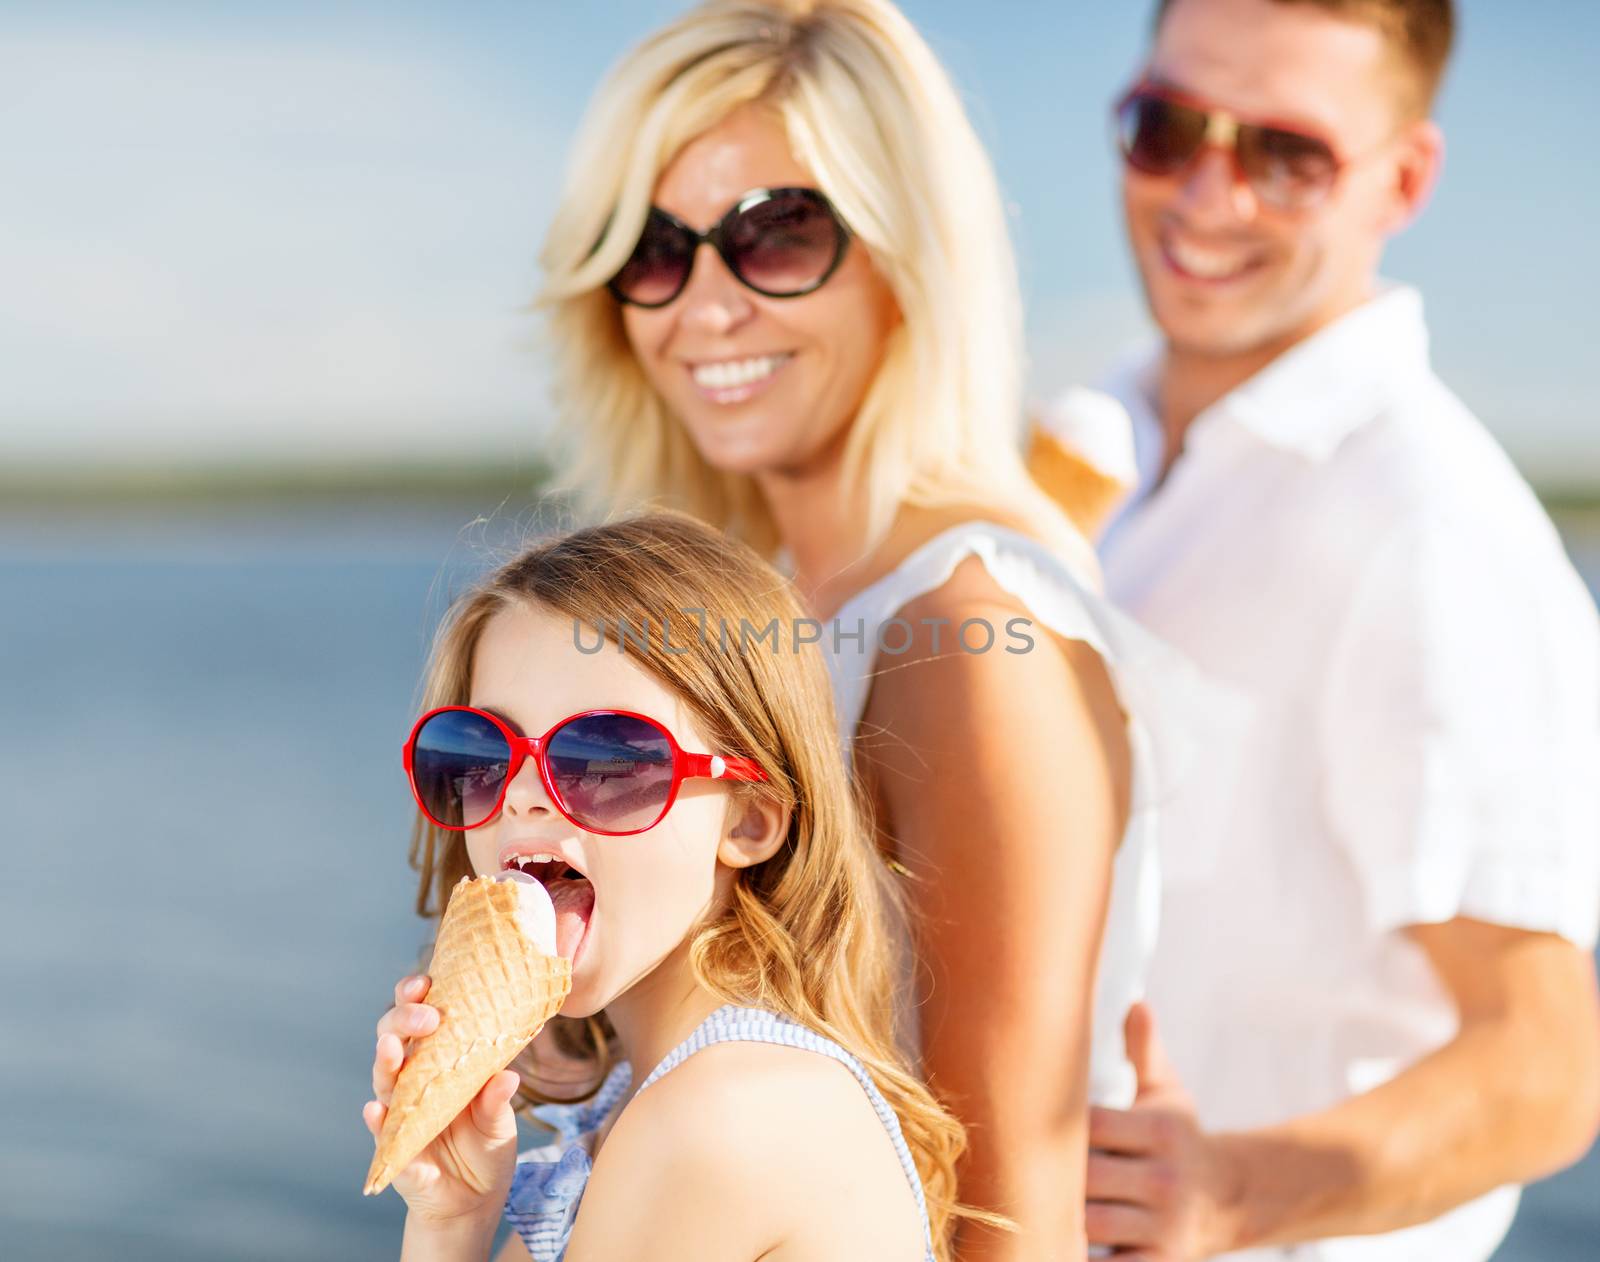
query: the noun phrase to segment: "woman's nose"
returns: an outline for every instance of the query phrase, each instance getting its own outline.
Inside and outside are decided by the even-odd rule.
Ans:
[[[681,318],[685,326],[698,332],[722,336],[734,331],[756,314],[750,292],[732,273],[716,249],[705,242],[698,251],[689,279],[678,301],[683,304]]]

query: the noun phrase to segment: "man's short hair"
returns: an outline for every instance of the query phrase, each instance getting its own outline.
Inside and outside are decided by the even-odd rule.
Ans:
[[[1283,4],[1311,4],[1326,11],[1376,26],[1385,36],[1412,81],[1403,104],[1407,112],[1421,118],[1431,112],[1455,39],[1455,14],[1453,0],[1273,0]],[[1177,0],[1159,0],[1154,24],[1158,26]]]

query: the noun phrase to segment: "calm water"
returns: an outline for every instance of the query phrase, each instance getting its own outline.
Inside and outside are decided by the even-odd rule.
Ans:
[[[359,1116],[368,1094],[373,1025],[422,938],[406,854],[411,807],[398,762],[428,633],[453,583],[482,564],[504,526],[461,532],[466,509],[419,514],[365,510],[355,515],[308,512],[119,521],[0,519],[0,783],[11,806],[0,907],[5,936],[5,1005],[0,1020],[0,1257],[63,1262],[394,1258],[405,1210],[397,1195],[360,1196],[372,1144]],[[1514,1236],[1499,1256],[1507,1262],[1588,1262],[1600,1233],[1600,1156],[1528,1192]],[[1569,545],[1594,590],[1600,578],[1600,528],[1570,533]]]

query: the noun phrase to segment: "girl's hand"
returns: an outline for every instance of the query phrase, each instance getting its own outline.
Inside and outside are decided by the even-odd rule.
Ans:
[[[516,1071],[505,1070],[495,1074],[464,1110],[392,1181],[414,1218],[437,1223],[457,1223],[473,1219],[497,1222],[508,1197],[515,1166],[517,1139],[515,1116],[509,1104],[521,1081]],[[375,1099],[365,1104],[362,1115],[375,1140],[381,1131],[399,1071],[417,1043],[438,1028],[439,1010],[420,1001],[428,991],[429,977],[407,977],[395,986],[396,1004],[380,1020],[372,1076]]]

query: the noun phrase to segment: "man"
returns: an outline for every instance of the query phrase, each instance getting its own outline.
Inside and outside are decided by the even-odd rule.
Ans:
[[[1600,644],[1594,608],[1533,495],[1483,428],[1430,371],[1420,296],[1377,280],[1383,244],[1422,210],[1440,168],[1443,139],[1428,113],[1453,39],[1449,0],[1165,0],[1140,85],[1121,111],[1126,227],[1163,346],[1110,383],[1133,414],[1141,483],[1102,541],[1109,593],[1254,707],[1242,785],[1220,829],[1167,828],[1162,941],[1145,1008],[1130,1016],[1126,1038],[1142,1082],[1132,1110],[1094,1113],[1087,1213],[1090,1240],[1148,1262],[1220,1256],[1324,1262],[1479,1262],[1503,1239],[1522,1185],[1579,1159],[1600,1126],[1600,1030],[1592,956],[1600,907]]]

